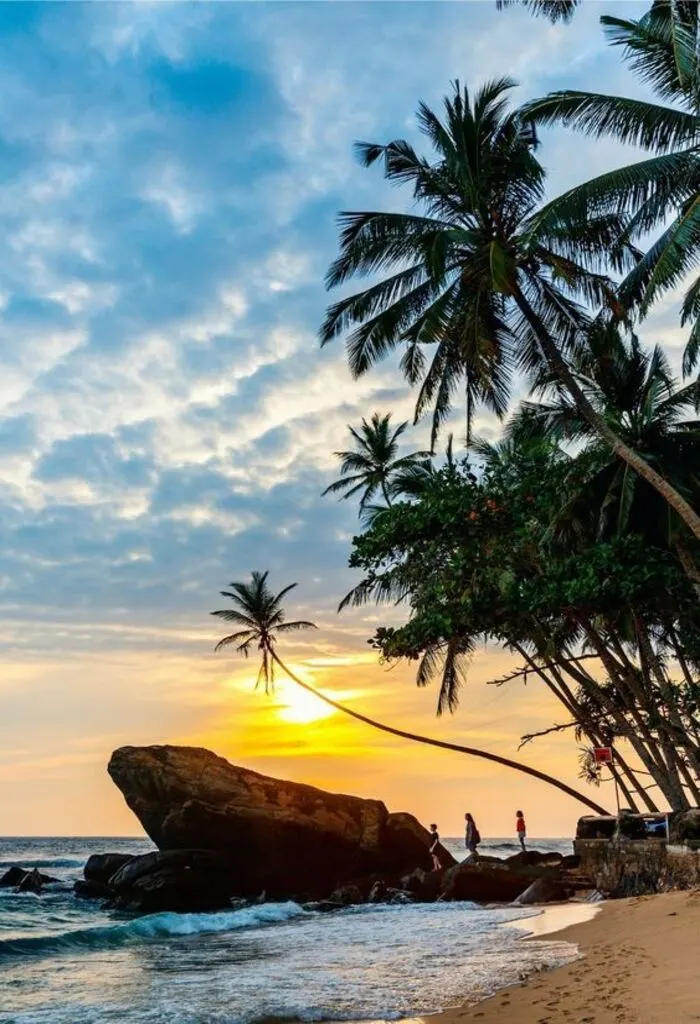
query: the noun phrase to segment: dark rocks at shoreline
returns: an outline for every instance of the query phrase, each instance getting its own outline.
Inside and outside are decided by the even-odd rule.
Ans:
[[[175,850],[150,853],[130,859],[110,877],[108,885],[113,894],[111,905],[116,909],[146,913],[165,911],[183,912],[194,911],[202,912],[229,909],[236,890],[230,863],[226,858],[207,850]]]
[[[58,879],[40,872],[35,868],[26,868],[13,864],[0,878],[0,888],[14,888],[19,892],[27,892],[40,893],[44,885],[58,882]]]
[[[416,867],[430,869],[430,833],[409,813],[389,813],[383,802],[328,792],[309,786],[265,776],[231,764],[203,748],[155,746],[121,748],[113,753],[108,770],[132,811],[161,851],[205,849],[226,859],[233,896],[250,898],[265,890],[270,899],[288,899],[293,894],[305,900],[326,899],[335,889],[362,879],[382,877],[392,881]],[[446,850],[442,858],[445,868],[457,863]]]

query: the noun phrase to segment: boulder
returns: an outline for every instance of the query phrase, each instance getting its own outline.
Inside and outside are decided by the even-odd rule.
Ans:
[[[28,870],[19,866],[11,866],[0,878],[0,887],[18,887],[28,873]]]
[[[90,881],[78,879],[74,884],[74,893],[76,897],[87,899],[108,899],[112,897],[112,892],[106,883],[95,881]]]
[[[514,905],[525,906],[544,903],[562,902],[568,899],[569,891],[562,882],[552,878],[538,878],[523,892],[514,901]]]
[[[532,877],[525,873],[528,869],[516,870],[503,861],[498,862],[493,859],[480,858],[463,862],[445,872],[442,880],[441,899],[449,901],[460,900],[487,903],[495,902],[510,903],[526,890],[532,881]],[[530,872],[539,870],[531,867]]]
[[[28,869],[20,866],[12,865],[0,878],[0,887],[12,887],[17,888],[21,887],[27,877],[31,875],[33,879],[31,883],[27,883],[27,887],[21,891],[39,891],[42,885],[58,882],[57,878],[41,873],[36,869]],[[38,886],[38,888],[31,888]]]
[[[348,884],[333,891],[329,897],[328,902],[345,906],[366,903],[366,894],[360,886],[355,884]]]
[[[561,865],[563,858],[561,854],[557,852],[543,853],[536,851],[521,851],[505,859],[505,863],[514,868],[521,867],[549,866],[554,867]]]
[[[146,854],[131,858],[109,879],[109,888],[112,894],[111,906],[118,909],[148,913],[167,911],[185,912],[192,911],[211,911],[230,908],[235,884],[235,877],[227,860],[211,851],[201,850],[176,850]]]
[[[43,885],[43,877],[38,870],[35,868],[26,873],[24,877],[18,885],[18,892],[31,892],[37,894],[41,892]]]
[[[107,770],[150,837],[161,851],[196,849],[214,851],[227,860],[234,894],[248,897],[265,890],[270,898],[322,899],[339,886],[373,874],[393,876],[417,866],[427,869],[431,866],[429,833],[409,814],[390,814],[382,802],[326,792],[313,787],[268,777],[234,765],[204,749],[172,746],[123,747],[113,753]],[[455,863],[448,853],[446,863]]]
[[[88,882],[102,883],[106,884],[112,876],[122,867],[134,859],[133,855],[121,853],[92,854],[88,859],[83,870],[84,879]]]
[[[438,871],[429,872],[417,867],[410,873],[402,877],[400,881],[400,888],[412,894],[418,902],[431,902],[437,899],[440,892],[442,876]]]

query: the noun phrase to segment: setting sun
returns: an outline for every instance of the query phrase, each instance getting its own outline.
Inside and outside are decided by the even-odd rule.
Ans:
[[[303,690],[292,682],[281,681],[276,684],[276,695],[279,701],[277,712],[278,716],[285,722],[296,724],[306,724],[329,717],[335,713],[334,709],[315,696]]]

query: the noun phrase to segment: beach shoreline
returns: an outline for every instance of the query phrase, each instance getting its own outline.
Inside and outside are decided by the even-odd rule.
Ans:
[[[527,927],[525,942],[547,941],[551,936],[576,945],[580,955],[566,964],[530,976],[518,985],[502,989],[489,998],[421,1019],[436,1024],[579,1024],[677,1024],[700,1020],[700,978],[697,971],[697,958],[700,947],[700,891],[683,891],[611,901],[588,907],[587,919],[568,923],[562,907],[546,908],[542,916],[512,923],[508,927]],[[573,912],[587,905],[568,905]]]

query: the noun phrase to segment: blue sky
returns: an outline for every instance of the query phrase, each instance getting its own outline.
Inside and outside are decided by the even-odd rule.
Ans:
[[[333,609],[352,579],[345,567],[355,510],[319,496],[333,477],[333,450],[344,446],[346,425],[379,408],[407,418],[412,400],[389,363],[358,383],[350,380],[340,343],[320,351],[315,336],[326,305],[322,276],[335,251],[335,215],[339,209],[404,204],[403,197],[352,160],[352,142],[415,135],[413,114],[420,99],[437,104],[454,77],[473,84],[506,72],[521,81],[521,97],[565,86],[632,91],[636,86],[603,42],[596,18],[605,10],[640,11],[638,4],[586,3],[571,26],[552,27],[517,10],[499,14],[486,3],[6,4],[0,6],[0,221],[0,660],[0,782],[13,792],[0,832],[57,830],[51,807],[70,805],[70,828],[90,832],[107,752],[119,742],[214,736],[231,697],[222,663],[210,654],[216,631],[207,615],[221,586],[255,568],[270,568],[275,583],[301,582],[296,610],[323,627],[313,642],[300,640],[299,657],[323,656],[340,665],[348,652],[364,652],[374,613],[337,618]],[[551,132],[543,152],[555,189],[627,158],[608,142],[595,146]],[[409,671],[378,688],[391,712],[421,713],[431,729],[432,698],[414,695]],[[513,750],[513,733],[484,740]],[[423,447],[426,431],[418,429],[409,442]],[[463,718],[440,728],[468,729]],[[324,781],[316,767],[306,777]]]

